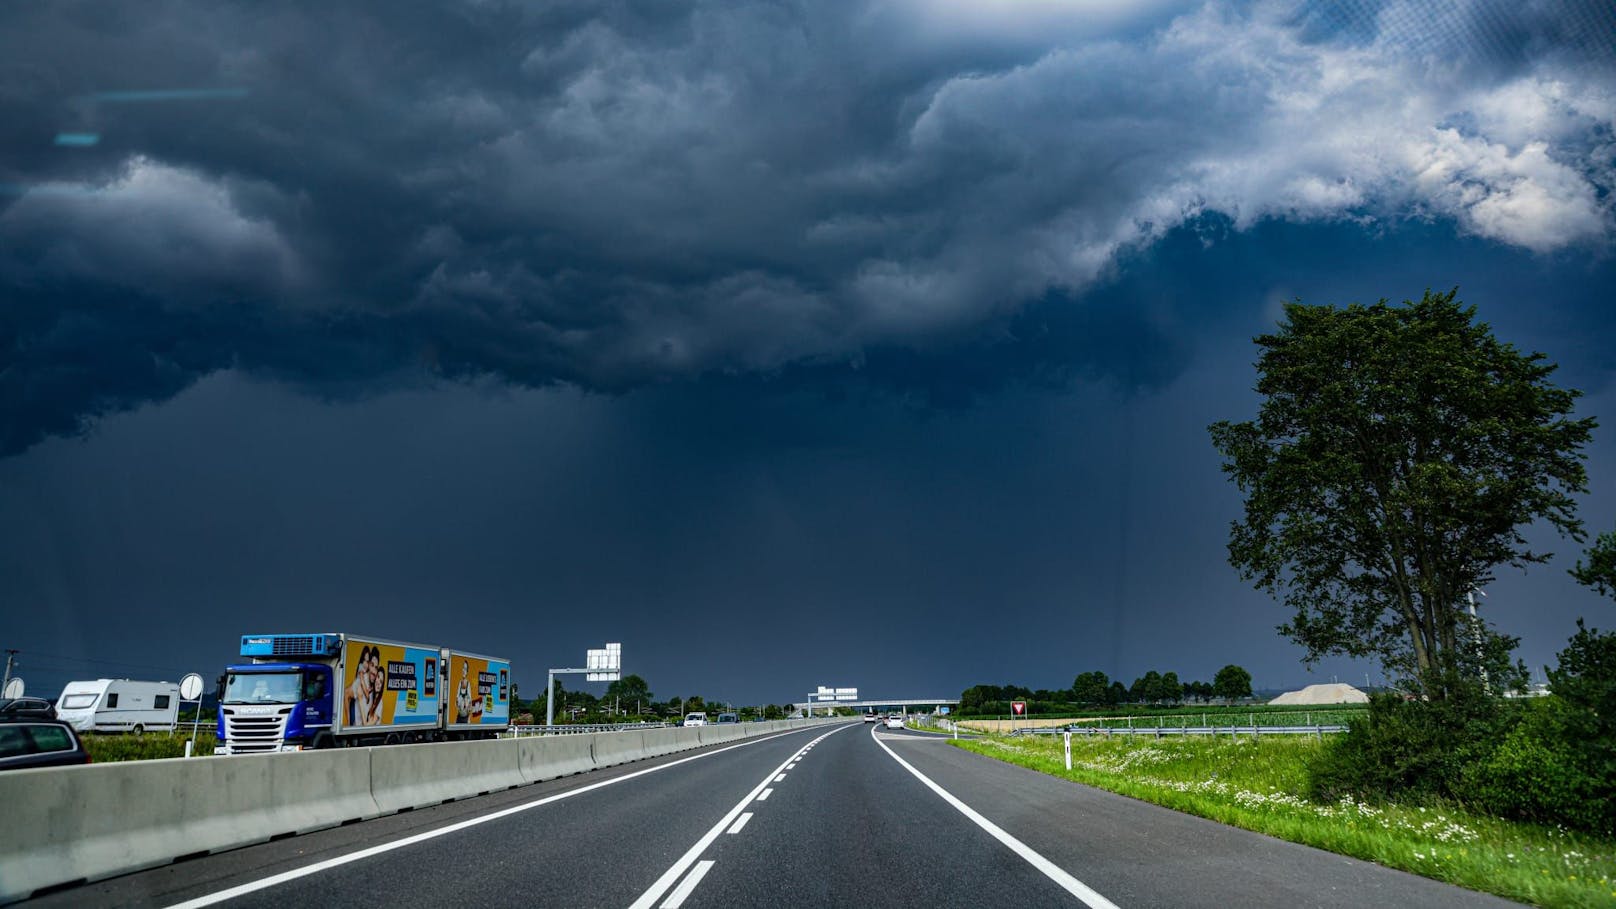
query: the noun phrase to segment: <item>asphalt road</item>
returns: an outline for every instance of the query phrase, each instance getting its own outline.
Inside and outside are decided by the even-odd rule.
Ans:
[[[1060,780],[951,748],[940,737],[853,724],[808,729],[621,767],[219,854],[48,895],[29,906],[517,906],[612,907],[881,906],[1362,907],[1506,906],[1510,903],[1425,879],[1224,826]]]

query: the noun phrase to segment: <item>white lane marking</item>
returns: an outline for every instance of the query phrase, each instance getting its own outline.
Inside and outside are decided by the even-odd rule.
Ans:
[[[707,758],[733,749],[762,743],[782,736],[798,734],[804,730],[799,729],[747,741],[691,756],[598,782],[394,841],[305,866],[172,905],[167,909],[198,909],[367,858],[455,832],[652,773],[658,772],[692,761]]]
[[[894,760],[949,804],[1053,881],[1093,909],[1119,909],[1116,905],[1034,850],[977,812],[927,777],[898,755],[872,730],[872,739]]]
[[[771,788],[765,788],[759,795],[756,800],[760,802],[768,799],[774,790]]]
[[[726,832],[731,835],[738,834],[743,829],[753,816],[753,812],[746,812],[741,814],[732,826]]]
[[[763,780],[734,806],[632,904],[629,909],[650,909],[656,902],[691,865],[759,794],[768,784],[770,777],[801,754],[800,749],[774,770],[764,776]],[[853,727],[849,724],[834,728],[813,740],[815,744],[829,736]],[[777,779],[784,777],[783,772]]]
[[[694,890],[701,880],[716,862],[710,860],[705,860],[696,864],[695,868],[686,877],[661,906],[661,909],[678,909]]]
[[[774,782],[783,782],[786,778],[786,773],[781,772],[774,778]]]

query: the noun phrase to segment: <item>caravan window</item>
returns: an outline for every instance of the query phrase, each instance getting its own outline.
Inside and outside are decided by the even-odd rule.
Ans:
[[[154,698],[154,709],[168,709],[170,702],[170,695],[156,695]]]
[[[119,694],[115,692],[106,694],[106,708],[111,709],[117,708],[119,698]]]
[[[83,709],[93,707],[96,700],[96,695],[92,693],[79,693],[68,695],[60,700],[60,707],[64,709]]]

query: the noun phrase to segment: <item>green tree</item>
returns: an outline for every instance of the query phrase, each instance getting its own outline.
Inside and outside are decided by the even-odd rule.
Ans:
[[[1110,681],[1105,673],[1097,671],[1080,673],[1074,681],[1071,696],[1074,703],[1090,706],[1106,705]]]
[[[1106,703],[1109,706],[1114,706],[1126,703],[1129,699],[1129,689],[1119,681],[1113,681],[1107,694]]]
[[[1175,704],[1179,702],[1183,696],[1181,684],[1175,672],[1170,671],[1163,674],[1160,680],[1157,699],[1166,703]]]
[[[1264,398],[1255,422],[1217,422],[1208,428],[1227,472],[1245,496],[1245,518],[1231,524],[1228,559],[1246,581],[1284,601],[1293,618],[1279,629],[1304,647],[1306,663],[1327,655],[1378,656],[1389,670],[1440,698],[1455,679],[1482,675],[1477,653],[1497,654],[1500,648],[1476,646],[1488,638],[1512,644],[1464,612],[1466,593],[1492,579],[1495,566],[1544,562],[1550,555],[1529,550],[1520,529],[1538,520],[1575,539],[1583,538],[1572,495],[1587,487],[1581,455],[1595,421],[1568,418],[1579,392],[1554,387],[1548,380],[1555,368],[1540,353],[1524,354],[1496,338],[1451,291],[1401,305],[1333,307],[1288,303],[1278,333],[1260,336],[1257,391]]]
[[[1551,692],[1578,711],[1573,737],[1591,752],[1601,756],[1599,775],[1616,785],[1616,633],[1587,629],[1580,618],[1577,623],[1578,630],[1558,658],[1558,669],[1548,671]]]
[[[630,674],[610,683],[607,687],[605,694],[606,700],[614,703],[617,708],[638,711],[642,705],[650,704],[654,696],[645,680],[636,674]]]
[[[1600,594],[1616,598],[1616,531],[1612,531],[1600,535],[1587,552],[1587,563],[1580,561],[1571,573],[1580,583],[1590,587]]]
[[[1239,666],[1230,663],[1216,673],[1212,685],[1213,693],[1228,702],[1252,696],[1251,677],[1250,672]]]
[[[1130,700],[1136,703],[1153,703],[1159,699],[1161,691],[1161,674],[1155,670],[1149,670],[1143,676],[1135,680],[1129,691]]]

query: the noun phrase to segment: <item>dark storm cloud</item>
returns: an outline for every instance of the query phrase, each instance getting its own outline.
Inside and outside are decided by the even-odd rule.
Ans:
[[[1139,252],[1214,214],[1242,232],[1270,219],[1359,223],[1430,217],[1470,235],[1543,253],[1605,246],[1611,230],[1613,101],[1608,80],[1609,13],[1590,6],[1463,4],[1435,15],[1418,6],[1237,5],[944,2],[787,3],[469,2],[400,7],[170,2],[6,4],[0,36],[0,287],[0,389],[7,397],[0,453],[12,453],[99,415],[163,397],[226,365],[283,378],[324,393],[439,375],[614,390],[700,375],[808,375],[875,382],[945,404],[1012,382],[1049,383],[1098,373],[1145,386],[1169,381],[1186,360],[1171,303],[1154,312],[1105,289]],[[95,146],[57,148],[60,132],[97,132]],[[108,96],[107,92],[198,91],[186,97]]]

